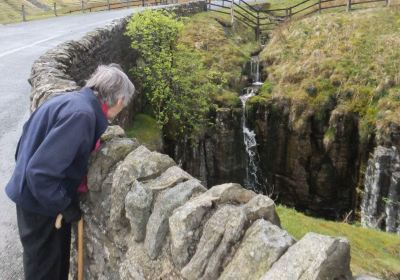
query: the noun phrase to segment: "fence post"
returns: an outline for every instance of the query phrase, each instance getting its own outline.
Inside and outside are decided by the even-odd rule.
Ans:
[[[145,1],[143,0],[142,1],[142,7],[146,6],[145,5]]]
[[[56,6],[56,2],[54,2],[53,5],[54,9],[54,13],[56,17],[58,16],[57,13]]]
[[[347,12],[349,12],[351,11],[351,0],[347,0],[347,10],[346,8]]]
[[[259,10],[257,10],[257,20],[256,35],[256,41],[259,41],[260,37],[260,23]]]
[[[321,9],[322,11],[321,7],[322,9],[321,5],[322,6],[321,4],[321,0],[319,0],[318,5],[318,12],[321,13]]]
[[[108,0],[107,1],[108,8],[109,12],[111,9],[110,5],[110,1]]]
[[[386,0],[385,3],[387,7],[390,7],[391,3],[391,0]]]
[[[22,4],[22,11],[21,9],[22,13],[22,18],[25,23],[26,19],[26,16],[24,4]]]
[[[232,0],[231,5],[231,24],[233,27],[234,21],[234,0]]]
[[[81,0],[81,10],[83,14],[84,12],[84,5],[83,0]]]
[[[292,7],[289,7],[289,19],[291,19],[292,15]]]
[[[222,5],[224,8],[224,4],[225,0],[222,0]]]

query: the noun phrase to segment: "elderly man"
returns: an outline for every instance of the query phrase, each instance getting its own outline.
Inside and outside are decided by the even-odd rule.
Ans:
[[[26,279],[46,279],[51,280],[68,279],[71,230],[71,222],[77,221],[81,218],[77,189],[86,175],[89,157],[97,142],[108,126],[108,119],[113,119],[129,102],[134,94],[135,88],[126,75],[117,64],[99,66],[95,72],[87,82],[85,87],[76,92],[72,92],[53,97],[40,106],[30,117],[23,127],[23,132],[18,144],[15,156],[16,160],[16,166],[12,176],[6,187],[6,192],[10,199],[16,203],[19,233],[23,247],[23,264]],[[63,214],[63,225],[60,230],[54,227],[57,214]]]

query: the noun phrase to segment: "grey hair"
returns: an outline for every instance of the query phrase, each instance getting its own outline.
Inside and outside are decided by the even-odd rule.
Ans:
[[[117,64],[113,63],[108,65],[100,65],[92,75],[87,81],[85,86],[90,88],[97,92],[98,97],[109,106],[114,106],[117,102],[120,97],[124,98],[124,105],[126,106],[130,101],[133,97],[135,92],[135,88],[133,84],[129,79],[127,75],[123,72],[121,67]]]

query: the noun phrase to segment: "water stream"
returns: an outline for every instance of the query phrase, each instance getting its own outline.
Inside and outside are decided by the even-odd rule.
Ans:
[[[251,189],[255,191],[264,191],[264,185],[259,176],[260,171],[258,167],[259,156],[258,156],[256,136],[255,132],[247,126],[246,111],[246,103],[248,99],[256,95],[257,92],[262,84],[260,80],[259,65],[258,55],[252,58],[250,64],[250,77],[253,83],[248,87],[244,88],[241,96],[240,97],[242,104],[243,111],[242,114],[242,128],[246,153],[247,155],[246,176],[244,182],[245,187]]]

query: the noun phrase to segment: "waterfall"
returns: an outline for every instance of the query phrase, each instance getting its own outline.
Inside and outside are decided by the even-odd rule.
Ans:
[[[248,99],[256,95],[257,92],[262,83],[260,80],[260,75],[259,71],[260,69],[258,56],[252,56],[250,63],[250,76],[252,81],[252,85],[243,89],[243,93],[240,97],[242,104],[243,111],[242,112],[242,128],[244,140],[245,150],[247,156],[246,175],[244,182],[245,187],[251,189],[255,191],[260,191],[264,192],[264,186],[263,182],[260,182],[258,164],[259,158],[257,148],[256,135],[254,131],[250,129],[247,125],[246,112],[246,103]]]
[[[242,128],[246,153],[247,155],[248,164],[246,166],[246,177],[244,183],[245,187],[251,189],[255,191],[259,189],[261,185],[257,176],[258,170],[258,163],[257,165],[258,158],[257,147],[256,136],[255,132],[247,127],[246,114],[246,103],[249,98],[255,95],[255,92],[253,88],[250,87],[245,89],[245,93],[240,97],[242,104],[243,111],[242,114]]]
[[[388,232],[396,232],[400,235],[400,156],[395,146],[388,148],[379,145],[375,150],[373,155],[369,161],[365,176],[365,185],[361,208],[361,222],[363,226],[382,229]]]
[[[250,75],[252,79],[253,83],[251,84],[254,86],[260,86],[263,84],[260,80],[260,74],[259,57],[257,56],[253,56],[251,57],[250,66],[250,71],[251,69]]]

